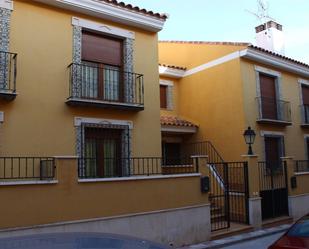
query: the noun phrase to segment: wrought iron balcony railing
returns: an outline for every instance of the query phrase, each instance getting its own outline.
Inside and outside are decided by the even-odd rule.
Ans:
[[[54,158],[46,157],[0,157],[0,181],[37,180],[50,180],[54,179],[55,175],[55,163]]]
[[[68,104],[89,105],[95,105],[101,107],[109,107],[129,109],[144,109],[144,90],[143,75],[130,72],[123,71],[116,67],[107,65],[91,63],[85,63],[79,64],[73,63],[69,65],[70,71],[70,96],[67,102]]]
[[[296,173],[309,172],[309,160],[297,160],[295,161],[294,172]]]
[[[259,122],[269,122],[267,123],[275,122],[279,122],[288,124],[291,123],[291,109],[290,102],[285,101],[277,99],[262,97],[256,97],[257,101],[259,114],[258,119]]]
[[[164,159],[157,157],[147,157],[143,158],[79,158],[79,166],[78,168],[79,178],[83,179],[100,178],[126,177],[137,176],[167,175],[172,174],[176,174],[197,173],[198,171],[197,165],[193,164],[193,159],[188,158],[187,160],[181,159],[173,164],[165,165]],[[180,164],[185,161],[187,164]]]
[[[303,125],[309,125],[309,105],[302,105],[301,108],[302,124]]]
[[[0,51],[0,97],[5,99],[7,100],[11,100],[15,98],[16,92],[16,87],[17,65],[17,54],[13,53],[6,52]]]

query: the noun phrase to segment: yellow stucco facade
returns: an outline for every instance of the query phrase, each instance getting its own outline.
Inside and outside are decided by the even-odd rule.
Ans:
[[[228,44],[189,42],[159,42],[159,64],[187,67],[183,75],[176,79],[165,74],[161,78],[167,78],[175,83],[174,92],[175,97],[174,110],[170,111],[161,110],[161,116],[175,115],[199,125],[197,133],[191,136],[191,142],[210,140],[220,153],[224,160],[229,161],[242,160],[242,155],[247,153],[247,146],[244,141],[243,132],[250,125],[257,134],[253,149],[255,153],[259,156],[259,160],[265,160],[264,151],[264,134],[279,134],[284,136],[285,156],[292,156],[296,159],[306,159],[305,137],[308,132],[307,128],[301,128],[301,95],[299,79],[309,80],[295,73],[286,72],[286,70],[244,58],[239,53],[248,47],[243,44]],[[274,124],[257,124],[259,107],[256,99],[258,95],[258,84],[256,67],[275,72],[280,75],[279,89],[280,93],[280,99],[290,102],[292,124],[285,126]]]
[[[86,117],[104,119],[133,121],[132,140],[132,156],[160,156],[160,149],[159,100],[157,63],[158,59],[157,40],[157,34],[140,29],[115,23],[105,20],[29,1],[14,1],[14,9],[11,16],[10,45],[10,51],[18,53],[17,70],[17,91],[18,95],[14,101],[8,102],[0,101],[0,110],[4,112],[4,122],[1,127],[0,155],[5,156],[29,155],[33,156],[76,155],[76,137],[74,123],[74,117]],[[72,17],[77,17],[134,32],[135,34],[133,59],[134,71],[144,75],[144,110],[139,112],[120,110],[115,110],[90,107],[71,107],[64,104],[69,96],[69,65],[72,61],[73,47],[73,34]]]

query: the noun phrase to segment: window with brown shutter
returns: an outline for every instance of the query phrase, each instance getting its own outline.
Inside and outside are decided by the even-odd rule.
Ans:
[[[121,73],[123,65],[123,40],[111,37],[109,37],[86,31],[83,31],[82,36],[82,61],[84,66],[82,68],[82,85],[81,93],[83,98],[95,99],[107,101],[122,101],[123,95],[123,78]]]
[[[160,85],[160,108],[162,109],[166,109],[167,107],[167,86],[163,85]]]
[[[276,83],[276,79],[275,77],[264,74],[260,74],[259,76],[260,80],[260,88],[261,98],[262,118],[265,119],[271,119],[276,120],[278,117],[277,108],[277,104]]]
[[[309,86],[305,85],[302,85],[302,92],[303,108],[304,121],[307,125],[309,122]]]

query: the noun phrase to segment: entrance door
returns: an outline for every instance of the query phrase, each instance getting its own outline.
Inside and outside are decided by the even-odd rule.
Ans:
[[[262,118],[264,119],[268,119],[277,120],[278,118],[277,105],[276,86],[276,78],[274,77],[263,74],[260,74],[260,86],[261,98]]]
[[[260,195],[262,198],[262,218],[264,219],[273,218],[285,215],[288,215],[288,200],[286,166],[284,162],[282,162],[281,158],[284,154],[283,143],[283,137],[265,137],[265,156],[266,162],[259,162],[260,180]]]
[[[85,142],[84,151],[85,163],[85,171],[86,177],[95,177],[97,178],[122,176],[121,157],[121,130],[119,129],[88,128],[85,128]]]

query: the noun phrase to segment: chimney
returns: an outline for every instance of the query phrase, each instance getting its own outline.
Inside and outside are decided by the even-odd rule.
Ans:
[[[268,21],[267,23],[260,25],[255,28],[256,32],[256,42],[257,46],[276,53],[283,55],[285,54],[284,34],[282,30],[282,25],[279,24],[273,21]]]

